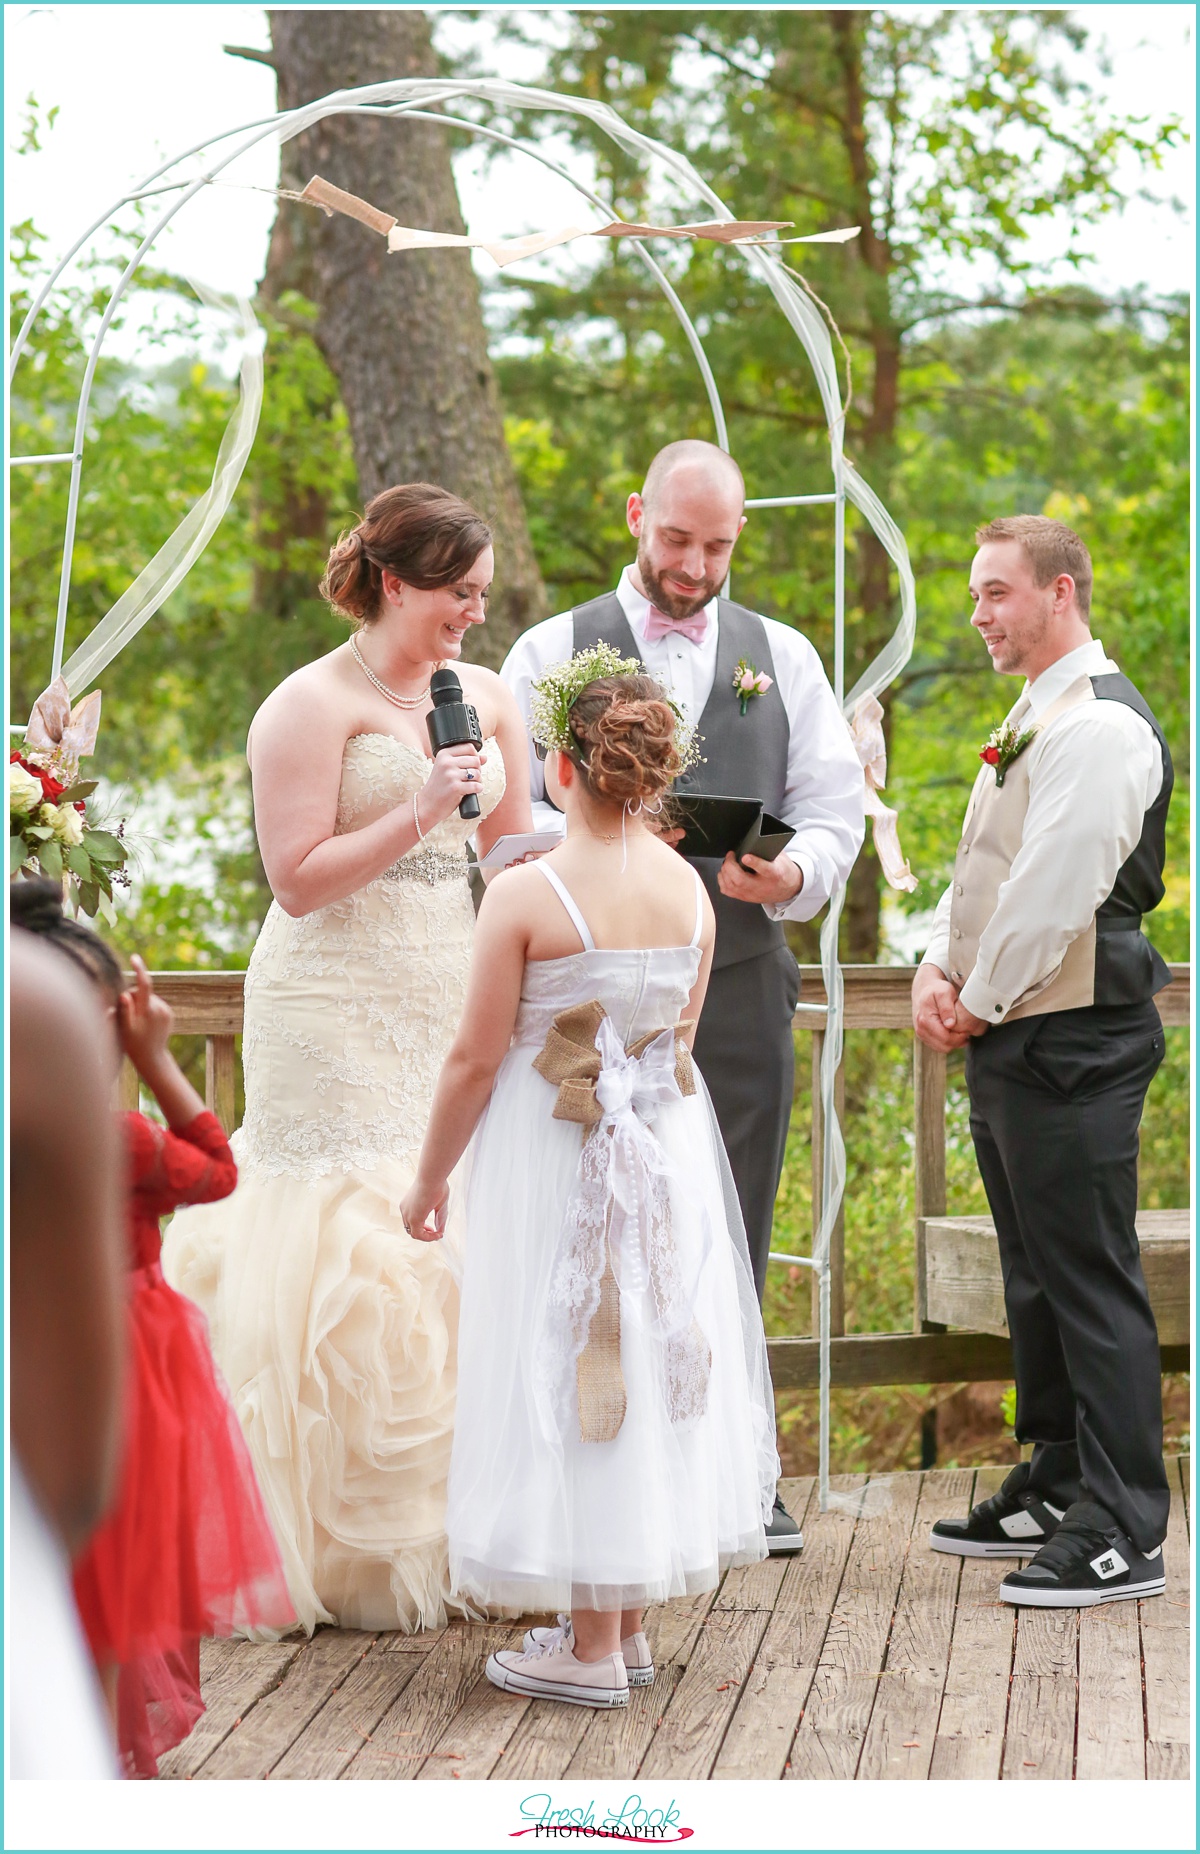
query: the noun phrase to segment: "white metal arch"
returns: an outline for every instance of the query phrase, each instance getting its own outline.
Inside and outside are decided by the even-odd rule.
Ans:
[[[536,148],[491,125],[445,114],[445,105],[468,97],[499,107],[580,115],[640,160],[655,162],[722,219],[735,216],[683,155],[627,126],[611,107],[585,99],[506,82],[404,79],[338,91],[312,103],[222,131],[162,163],[83,232],[46,279],[24,318],[10,354],[10,381],[58,278],[89,240],[127,204],[172,192],[180,194],[155,220],[114,285],[90,350],[78,400],[71,451],[10,459],[16,465],[71,463],[51,677],[61,672],[89,405],[99,357],[114,317],[148,251],[184,207],[245,153],[265,140],[287,141],[329,115],[404,116],[446,124],[522,152],[565,179],[609,220],[612,209],[592,190]],[[835,517],[834,689],[847,714],[860,696],[885,688],[910,657],[915,633],[915,591],[904,538],[873,492],[843,455],[844,418],[830,333],[809,299],[782,266],[781,254],[768,244],[740,248],[739,255],[769,290],[808,355],[824,407],[830,442],[831,490],[826,493],[750,499],[748,509],[832,503]],[[810,1257],[776,1256],[814,1269],[820,1288],[820,1492],[822,1508],[830,1504],[829,1476],[830,1240],[844,1190],[845,1160],[833,1091],[843,1043],[842,979],[837,957],[837,933],[844,895],[835,890],[820,940],[828,1005],[799,1007],[826,1019],[819,1105],[824,1129],[822,1213]],[[859,509],[891,558],[900,587],[900,617],[893,637],[845,697],[845,512],[847,500]],[[665,295],[694,355],[707,395],[718,444],[730,448],[720,394],[700,337],[675,289],[642,240],[633,239],[634,249]],[[71,685],[78,693],[149,617],[193,563],[216,522],[211,519],[206,532],[193,533],[177,556],[175,577],[165,572],[90,673]],[[253,357],[248,346],[242,374],[239,442],[224,459],[225,473],[217,496],[216,521],[228,505],[245,462],[258,413]],[[163,179],[185,161],[212,149],[214,157],[197,178]],[[243,333],[248,339],[255,325],[249,304],[241,303]],[[111,617],[109,613],[90,635],[94,638]],[[261,359],[256,390],[261,397]]]

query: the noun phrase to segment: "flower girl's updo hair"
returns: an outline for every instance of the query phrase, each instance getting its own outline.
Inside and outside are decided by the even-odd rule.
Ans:
[[[569,708],[569,726],[580,750],[572,756],[579,765],[586,792],[608,803],[654,806],[685,767],[676,739],[677,717],[658,682],[643,673],[604,676],[585,687]]]
[[[410,587],[428,591],[451,585],[467,573],[493,538],[488,524],[470,504],[439,486],[419,482],[390,487],[371,499],[358,526],[340,536],[332,550],[319,590],[334,610],[362,626],[377,618],[381,603],[383,570],[389,570]]]

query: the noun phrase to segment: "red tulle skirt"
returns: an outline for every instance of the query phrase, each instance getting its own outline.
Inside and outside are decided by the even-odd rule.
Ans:
[[[98,1665],[118,1665],[118,1738],[127,1774],[154,1777],[159,1756],[189,1733],[204,1709],[199,1686],[199,1638],[258,1627],[285,1628],[294,1618],[280,1559],[235,1413],[212,1359],[205,1318],[198,1308],[167,1285],[157,1264],[135,1271],[129,1313],[129,1368],[123,1460],[116,1503],[75,1566],[75,1591],[80,1614]]]

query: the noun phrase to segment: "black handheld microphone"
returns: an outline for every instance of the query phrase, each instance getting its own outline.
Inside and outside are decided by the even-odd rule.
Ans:
[[[435,755],[443,749],[463,744],[482,749],[483,739],[479,719],[475,708],[463,700],[463,691],[457,674],[451,668],[440,668],[431,677],[430,690],[434,706],[427,716],[427,725],[430,742]],[[480,805],[478,795],[472,791],[461,800],[458,809],[462,820],[472,820],[480,817]]]

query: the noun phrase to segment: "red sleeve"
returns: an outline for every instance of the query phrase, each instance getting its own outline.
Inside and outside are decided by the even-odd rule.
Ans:
[[[205,1111],[177,1132],[161,1127],[140,1114],[125,1114],[130,1153],[133,1192],[143,1209],[160,1218],[182,1204],[216,1201],[231,1194],[237,1183],[237,1167],[224,1132],[215,1116]]]

